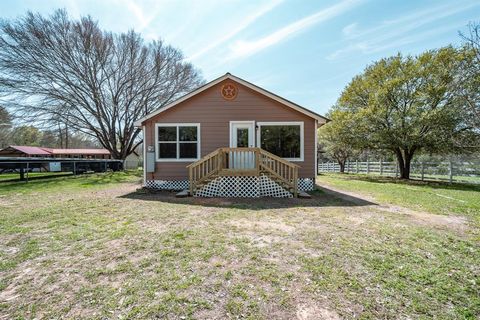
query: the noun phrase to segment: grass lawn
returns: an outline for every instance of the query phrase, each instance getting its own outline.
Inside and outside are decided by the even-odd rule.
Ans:
[[[0,183],[0,319],[24,318],[221,319],[284,319],[399,318],[475,319],[480,317],[480,261],[478,227],[474,220],[480,192],[474,189],[468,191],[430,188],[438,193],[474,203],[467,205],[418,204],[411,200],[394,201],[387,197],[389,187],[394,190],[401,185],[354,179],[345,180],[340,176],[322,176],[319,182],[369,195],[372,201],[328,190],[314,192],[313,199],[225,199],[175,198],[171,192],[149,193],[138,191],[140,176],[130,173],[109,173],[17,183]],[[439,202],[448,198],[420,196],[422,186],[404,185],[403,198],[416,198],[418,202],[433,199]]]
[[[68,175],[73,173],[65,172],[31,172],[27,174],[29,179],[49,177],[51,176],[55,176]],[[0,182],[5,182],[11,180],[19,180],[20,178],[20,174],[18,173],[2,173],[4,174],[0,174]],[[27,176],[26,172],[25,174],[25,178]]]
[[[439,182],[405,181],[393,178],[358,174],[325,174],[318,177],[317,183],[349,191],[357,192],[363,195],[369,196],[381,202],[388,203],[437,214],[446,214],[463,215],[475,220],[480,221],[480,185]]]

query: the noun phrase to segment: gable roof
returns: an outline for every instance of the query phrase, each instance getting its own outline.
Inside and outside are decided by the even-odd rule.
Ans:
[[[229,73],[226,74],[216,79],[209,82],[187,94],[179,98],[171,103],[152,112],[143,117],[135,122],[135,127],[141,127],[143,122],[173,107],[190,98],[202,92],[227,79],[229,79],[239,83],[261,94],[279,102],[284,105],[302,113],[323,123],[329,121],[328,119],[310,110],[292,102],[273,93],[240,78]]]
[[[29,155],[49,155],[51,154],[47,151],[39,147],[29,146],[10,146],[8,147],[0,150],[1,151],[13,150]]]

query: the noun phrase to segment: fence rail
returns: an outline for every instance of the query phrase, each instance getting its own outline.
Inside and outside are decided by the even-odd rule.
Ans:
[[[452,182],[477,183],[480,184],[480,161],[476,162],[466,162],[445,161],[441,162],[412,162],[410,177],[422,180],[436,180]],[[398,177],[400,173],[397,162],[377,161],[367,161],[363,162],[357,161],[347,161],[344,172],[351,173],[369,174],[376,175]],[[338,163],[334,162],[320,162],[318,165],[318,172],[340,172],[340,167]]]

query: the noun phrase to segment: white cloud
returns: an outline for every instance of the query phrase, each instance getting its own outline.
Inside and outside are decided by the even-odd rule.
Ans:
[[[288,25],[260,39],[252,41],[246,41],[240,40],[234,43],[230,48],[231,52],[230,59],[248,56],[267,48],[287,39],[288,38],[311,27],[316,24],[329,20],[351,9],[360,3],[362,0],[345,0],[304,18]]]
[[[353,23],[346,26],[342,29],[342,33],[347,37],[351,37],[355,35],[358,32],[357,27],[358,27],[357,23]]]
[[[284,1],[282,0],[274,0],[269,2],[265,5],[261,7],[256,9],[255,12],[246,17],[245,19],[230,32],[216,41],[213,42],[206,46],[202,49],[196,52],[196,53],[189,57],[189,60],[193,60],[203,55],[209,51],[227,41],[235,36],[256,21],[256,20],[272,10]]]
[[[397,48],[404,45],[420,41],[427,38],[430,35],[437,35],[453,28],[459,28],[458,24],[442,27],[411,35],[416,29],[466,10],[478,5],[478,3],[466,2],[458,2],[454,4],[442,5],[424,10],[405,15],[405,14],[396,19],[384,21],[376,26],[360,31],[357,26],[347,25],[344,29],[347,40],[355,40],[343,48],[338,50],[327,56],[327,60],[332,60],[358,51],[364,53],[373,53],[392,48]]]
[[[131,12],[137,21],[138,25],[136,27],[136,31],[140,32],[147,28],[152,22],[155,19],[159,9],[159,2],[157,1],[153,3],[149,3],[142,5],[142,3],[138,1],[134,0],[120,0],[121,4],[125,6],[127,10]],[[146,14],[143,7],[148,7],[148,14]]]

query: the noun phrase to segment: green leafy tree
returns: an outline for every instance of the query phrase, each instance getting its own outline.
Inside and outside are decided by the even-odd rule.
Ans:
[[[340,167],[340,172],[344,174],[346,161],[350,158],[358,154],[358,150],[352,142],[353,140],[351,127],[354,125],[349,113],[338,110],[333,110],[326,115],[331,121],[321,127],[318,135],[320,144],[322,149],[329,158],[335,159]]]
[[[7,146],[9,142],[11,135],[12,118],[10,114],[7,110],[7,109],[1,106],[0,107],[0,148],[3,148]]]
[[[14,145],[39,146],[42,138],[42,132],[37,128],[33,126],[20,126],[13,129],[12,136],[12,141]]]
[[[366,68],[362,74],[355,77],[342,93],[334,109],[348,113],[353,125],[351,126],[353,143],[364,148],[392,151],[396,158],[399,166],[401,179],[410,179],[410,164],[415,153],[421,150],[440,153],[451,152],[456,148],[464,149],[474,147],[475,132],[465,123],[465,116],[458,107],[455,94],[456,76],[464,52],[451,47],[441,49],[428,51],[416,57],[399,55],[383,59]]]

